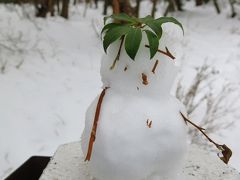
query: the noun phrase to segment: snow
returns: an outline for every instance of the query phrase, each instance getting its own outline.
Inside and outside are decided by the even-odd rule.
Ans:
[[[113,178],[117,180],[130,179],[137,180],[147,178],[152,180],[153,176],[162,177],[168,177],[169,174],[174,175],[175,170],[179,170],[186,150],[186,129],[184,121],[182,121],[179,111],[179,104],[177,104],[175,99],[168,97],[163,98],[160,102],[155,99],[147,97],[132,96],[126,95],[124,96],[116,91],[109,89],[106,93],[103,104],[96,137],[96,141],[94,143],[91,160],[89,161],[90,173],[101,180],[109,180]],[[82,140],[83,151],[86,156],[87,153],[87,147],[91,130],[93,117],[97,102],[95,100],[87,114],[85,129]],[[148,119],[152,121],[152,125],[150,129],[146,123]],[[154,107],[159,107],[157,112]]]
[[[8,174],[24,162],[29,157],[35,154],[46,155],[52,155],[59,144],[74,140],[79,139],[82,131],[86,109],[92,99],[100,90],[100,79],[98,71],[100,62],[99,57],[101,50],[100,42],[92,29],[91,20],[85,19],[78,15],[70,21],[66,21],[60,18],[51,18],[46,21],[42,19],[35,19],[35,23],[43,29],[38,30],[33,26],[32,22],[25,19],[23,20],[15,16],[15,12],[10,12],[1,6],[1,27],[8,28],[12,27],[24,33],[24,37],[29,37],[27,32],[30,28],[34,36],[28,40],[35,41],[41,38],[41,45],[37,48],[42,48],[43,59],[36,53],[28,52],[28,55],[17,55],[13,57],[16,59],[22,56],[25,61],[20,69],[15,69],[14,65],[8,64],[5,74],[0,74],[0,115],[1,122],[0,131],[0,167],[1,177]],[[10,26],[7,21],[2,21],[5,17],[11,19]],[[81,38],[80,33],[86,34]],[[85,46],[86,41],[90,46]],[[26,42],[25,45],[32,42]]]
[[[97,94],[101,91],[100,60],[103,53],[101,42],[97,36],[96,29],[101,28],[101,9],[88,9],[86,18],[82,17],[83,6],[71,7],[71,13],[69,21],[58,17],[48,17],[48,19],[34,19],[32,8],[26,7],[24,10],[30,17],[23,13],[21,9],[15,6],[8,6],[0,5],[0,44],[11,34],[15,40],[7,40],[11,44],[16,44],[19,51],[8,51],[0,45],[0,66],[7,59],[7,66],[4,73],[0,75],[0,118],[1,122],[0,131],[0,178],[5,177],[32,155],[52,155],[59,145],[67,142],[79,140],[84,126],[85,113],[87,108]],[[240,32],[240,22],[238,18],[232,19],[227,17],[227,10],[220,15],[216,15],[213,7],[207,6],[196,8],[188,3],[186,7],[186,12],[176,14],[185,27],[185,34],[182,46],[183,50],[178,62],[181,66],[181,73],[184,77],[184,83],[189,84],[194,73],[193,67],[199,66],[206,60],[220,71],[219,81],[225,80],[229,82],[239,84]],[[230,165],[240,170],[239,158],[240,154],[240,146],[238,142],[240,125],[239,116],[234,115],[235,125],[228,129],[220,131],[222,133],[215,135],[217,140],[230,146],[234,153]],[[147,3],[142,6],[143,14],[147,14]],[[23,59],[25,60],[19,69],[14,68]]]

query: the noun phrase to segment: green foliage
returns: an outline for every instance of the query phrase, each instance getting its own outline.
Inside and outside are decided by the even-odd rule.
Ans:
[[[179,28],[180,26],[183,32],[184,35],[184,29],[182,25],[179,21],[172,17],[161,17],[155,20],[157,21],[157,22],[162,25],[162,24],[170,22],[175,24],[179,26]]]
[[[109,29],[105,35],[104,38],[103,44],[105,52],[106,52],[106,51],[110,44],[117,40],[118,39],[125,35],[129,32],[130,32],[131,28],[128,26],[123,25],[121,26],[117,26]]]
[[[140,46],[140,45],[142,38],[142,33],[140,29],[138,28],[134,28],[130,30],[126,37],[125,43],[125,47],[126,51],[130,58],[134,60],[137,52]]]
[[[146,32],[149,44],[149,47],[151,47],[150,50],[150,59],[152,59],[156,53],[158,49],[159,43],[159,41],[157,35],[152,32],[153,31],[145,30],[145,32]]]
[[[114,15],[104,17],[104,24],[106,24],[106,22],[108,19],[112,19],[120,21],[122,21],[130,23],[135,23],[135,21],[136,23],[135,18],[133,18],[124,13],[121,13],[117,15],[113,14]]]
[[[152,16],[147,16],[143,18],[137,18],[128,16],[127,14],[121,13],[122,14],[108,16],[104,18],[104,23],[105,25],[102,30],[102,35],[104,32],[103,45],[106,53],[107,49],[112,43],[121,38],[124,40],[125,38],[125,49],[130,58],[134,60],[137,53],[139,49],[142,38],[142,33],[145,32],[147,36],[149,44],[150,56],[151,60],[157,52],[160,40],[163,32],[162,27],[163,23],[173,23],[177,25],[181,28],[184,34],[184,30],[182,25],[179,21],[172,17],[161,17],[155,20]],[[110,18],[113,22],[106,24],[106,23]]]

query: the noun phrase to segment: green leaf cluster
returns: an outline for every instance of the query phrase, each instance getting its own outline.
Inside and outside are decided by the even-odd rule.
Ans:
[[[108,48],[113,42],[119,39],[125,40],[125,49],[130,58],[134,60],[140,46],[142,38],[142,33],[146,33],[149,44],[150,55],[150,59],[152,59],[158,50],[159,43],[163,33],[162,26],[165,23],[173,23],[177,25],[181,28],[184,34],[184,30],[182,25],[179,21],[172,17],[162,17],[155,19],[153,17],[149,16],[142,18],[131,17],[126,14],[122,13],[121,14],[108,16],[104,18],[104,23],[105,25],[102,30],[102,34],[104,34],[103,41],[103,46],[106,53]],[[110,19],[113,21],[110,23],[106,23]]]

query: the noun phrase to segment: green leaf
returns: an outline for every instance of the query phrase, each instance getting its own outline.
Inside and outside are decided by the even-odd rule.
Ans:
[[[182,25],[179,21],[172,17],[161,17],[155,20],[156,21],[160,24],[162,25],[162,24],[170,22],[175,24],[178,25],[182,30],[184,35],[184,29]]]
[[[106,32],[106,34],[105,34],[103,42],[104,50],[106,53],[108,46],[109,48],[109,45],[121,37],[129,32],[131,28],[128,26],[120,25],[122,26],[120,26],[113,28]]]
[[[121,26],[121,24],[115,23],[108,23],[110,24],[106,24],[103,28],[101,32],[101,34],[105,31],[109,29],[115,28],[116,27]]]
[[[107,19],[111,18],[115,20],[127,22],[133,23],[137,21],[133,20],[135,19],[131,17],[124,13],[119,13],[121,14],[114,14],[110,16],[104,17],[104,25],[106,23]]]
[[[126,36],[125,45],[125,49],[130,58],[134,60],[140,46],[140,45],[142,38],[142,34],[141,29],[137,28],[132,28]]]
[[[115,15],[116,14],[112,15],[112,17],[115,21],[116,20],[128,22],[135,22],[135,20],[131,17],[124,13],[122,13]]]
[[[155,55],[157,53],[159,44],[159,40],[157,36],[151,31],[147,30],[145,30],[148,40],[149,44],[150,54],[150,59],[152,59]]]
[[[130,58],[134,60],[137,53],[139,49],[142,38],[142,33],[144,30],[148,38],[150,54],[150,60],[154,57],[158,49],[159,44],[159,40],[161,39],[163,31],[162,26],[165,23],[173,23],[177,25],[184,31],[182,24],[179,21],[172,17],[163,17],[156,19],[150,16],[148,16],[141,18],[132,17],[126,14],[122,13],[120,14],[108,16],[104,18],[104,25],[109,18],[113,21],[110,23],[105,25],[102,30],[101,34],[105,33],[103,43],[104,49],[106,53],[108,46],[122,37],[125,38],[125,49]],[[145,26],[149,26],[146,29]]]
[[[155,19],[151,16],[149,15],[143,18],[139,18],[138,21],[145,24],[150,21],[153,21]]]
[[[162,34],[162,29],[161,24],[157,22],[154,20],[150,21],[147,21],[146,24],[148,26],[155,32],[159,40],[161,38]]]

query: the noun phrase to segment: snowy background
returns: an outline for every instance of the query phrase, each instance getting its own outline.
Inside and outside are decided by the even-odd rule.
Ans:
[[[22,7],[11,5],[0,5],[0,179],[6,176],[32,155],[52,155],[60,144],[79,140],[84,126],[85,111],[90,103],[101,90],[100,67],[100,60],[103,53],[102,43],[99,37],[99,32],[102,26],[102,9],[88,9],[86,17],[83,16],[84,5],[70,6],[70,19],[66,20],[59,17],[50,17],[46,19],[34,18],[34,8],[27,5]],[[182,45],[182,51],[177,60],[182,68],[179,77],[187,88],[191,83],[196,73],[195,68],[207,63],[219,72],[214,80],[216,82],[212,89],[217,92],[227,83],[234,84],[234,94],[239,93],[240,75],[240,18],[229,18],[229,10],[226,8],[221,15],[217,15],[213,6],[204,6],[197,8],[192,4],[188,2],[184,13],[174,13],[183,24],[185,28],[185,36]],[[239,139],[240,117],[237,111],[240,107],[239,96],[231,95],[227,98],[230,102],[234,101],[236,110],[223,120],[227,122],[234,121],[234,125],[211,134],[218,142],[228,144],[232,149],[234,154],[230,164],[240,171],[240,146]],[[147,10],[150,5],[147,1],[143,1],[141,15],[150,14]],[[198,120],[199,115],[194,114],[192,118]]]

